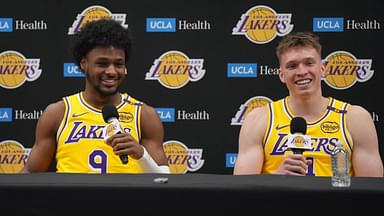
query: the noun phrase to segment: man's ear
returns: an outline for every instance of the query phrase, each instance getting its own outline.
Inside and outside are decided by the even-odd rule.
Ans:
[[[282,83],[285,83],[285,77],[283,73],[281,71],[281,65],[279,68],[279,77]]]
[[[83,58],[80,62],[80,69],[84,72],[88,71],[88,64],[85,58]]]
[[[321,72],[321,77],[324,78],[326,77],[326,68],[324,63],[322,63],[321,65],[321,69],[320,72],[321,70],[320,74]]]

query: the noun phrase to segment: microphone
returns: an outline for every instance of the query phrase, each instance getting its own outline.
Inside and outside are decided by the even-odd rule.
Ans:
[[[110,137],[115,134],[122,133],[123,131],[122,127],[121,127],[118,118],[119,120],[119,115],[117,110],[115,106],[111,104],[106,104],[102,109],[102,113],[104,121],[109,124],[103,129],[104,135],[104,140],[106,140]],[[120,159],[123,164],[127,164],[128,162],[128,155],[119,155]]]
[[[295,117],[291,120],[290,127],[290,133],[288,137],[288,148],[293,151],[294,154],[301,154],[306,150],[311,150],[312,148],[311,138],[309,136],[305,135],[307,130],[307,124],[305,119],[301,117]]]

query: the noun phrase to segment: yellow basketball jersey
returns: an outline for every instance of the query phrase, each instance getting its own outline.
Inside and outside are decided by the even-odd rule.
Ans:
[[[94,108],[85,101],[81,92],[64,98],[63,99],[65,106],[65,114],[58,131],[57,136],[57,151],[56,156],[57,166],[57,172],[90,173],[141,173],[142,171],[136,160],[130,157],[128,164],[122,164],[118,155],[114,155],[112,147],[108,145],[104,142],[103,129],[106,126],[100,109]],[[121,94],[122,99],[120,104],[116,107],[118,111],[120,124],[125,131],[130,133],[139,144],[140,136],[140,123],[142,103],[131,97],[126,94]]]
[[[331,161],[331,152],[336,145],[336,141],[339,140],[343,143],[346,150],[351,154],[353,147],[352,139],[346,127],[346,114],[350,105],[346,103],[337,100],[333,98],[329,98],[327,109],[318,120],[311,122],[307,122],[307,131],[306,135],[310,135],[312,142],[312,149],[303,153],[303,156],[307,159],[312,161],[312,164],[308,168],[307,175],[318,176],[332,176]],[[268,124],[264,139],[264,163],[262,173],[271,173],[278,169],[286,156],[293,153],[287,147],[287,138],[290,132],[290,122],[293,117],[295,117],[288,106],[288,97],[286,97],[268,105]],[[350,158],[350,174],[353,175],[352,163]]]

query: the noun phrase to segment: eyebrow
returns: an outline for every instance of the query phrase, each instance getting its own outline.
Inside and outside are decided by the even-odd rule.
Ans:
[[[125,61],[125,59],[123,58],[115,58],[113,59],[105,57],[98,57],[94,60],[97,61]]]
[[[286,64],[293,62],[298,62],[311,60],[316,61],[316,58],[312,57],[306,57],[306,58],[298,60],[297,59],[291,60],[286,62]]]

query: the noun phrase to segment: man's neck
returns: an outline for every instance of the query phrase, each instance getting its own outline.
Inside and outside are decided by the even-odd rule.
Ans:
[[[315,97],[301,98],[288,96],[288,106],[295,116],[300,116],[304,117],[307,121],[314,121],[318,119],[323,115],[327,108],[329,99],[324,97],[321,95]]]
[[[118,92],[115,94],[108,96],[101,96],[100,94],[90,93],[86,91],[85,91],[83,92],[82,92],[84,100],[90,105],[93,107],[100,109],[107,104],[111,104],[116,105],[120,103],[121,103],[121,94]]]

